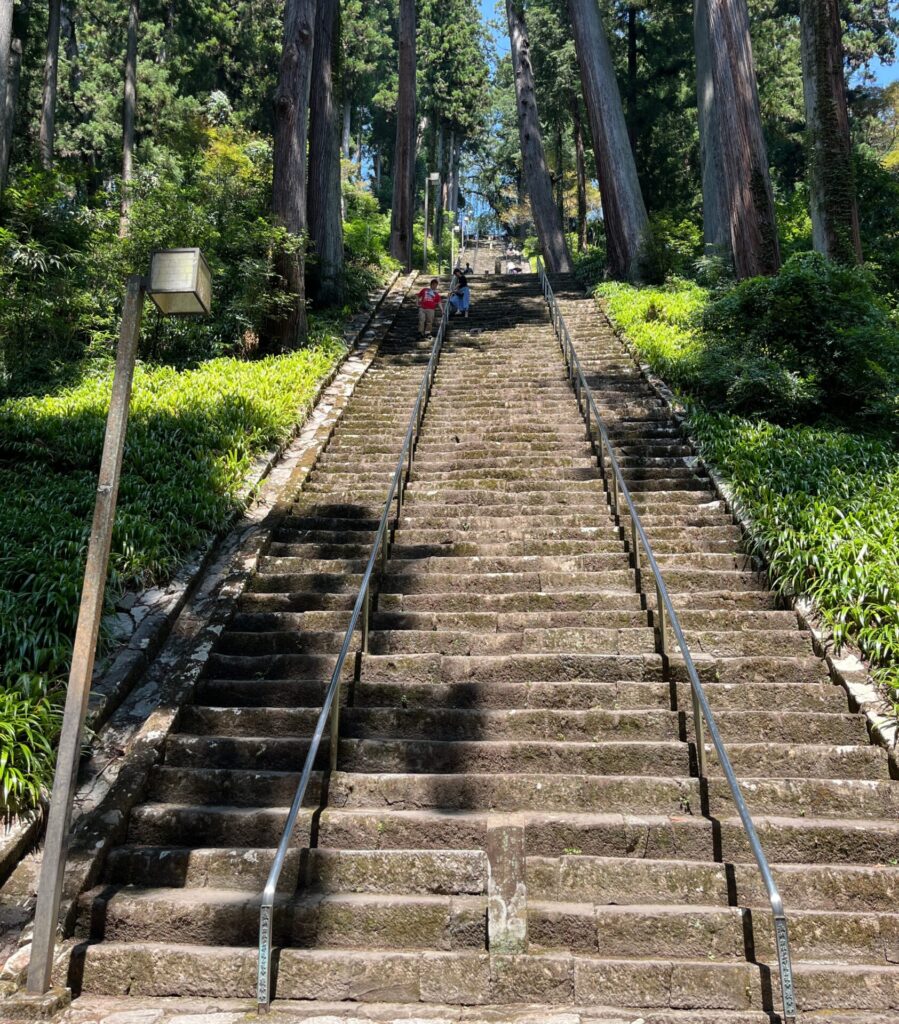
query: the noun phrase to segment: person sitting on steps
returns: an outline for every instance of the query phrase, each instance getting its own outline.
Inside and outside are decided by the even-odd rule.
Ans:
[[[453,275],[453,284],[449,300],[452,315],[463,314],[467,319],[470,306],[471,293],[467,278],[460,268],[456,268]]]
[[[442,317],[443,312],[442,299],[438,289],[439,279],[435,278],[430,281],[429,287],[422,289],[418,294],[418,305],[419,309],[418,324],[419,337],[432,336],[435,314],[439,308]]]

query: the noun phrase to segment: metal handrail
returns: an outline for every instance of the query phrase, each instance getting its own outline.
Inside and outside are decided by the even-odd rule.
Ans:
[[[631,525],[631,542],[638,587],[641,573],[640,544],[654,579],[657,596],[659,651],[666,658],[666,617],[682,653],[691,685],[698,774],[701,779],[706,777],[703,718],[706,725],[764,883],[772,910],[784,1013],[784,1024],[794,1024],[796,1017],[795,993],[786,916],[782,900],[700,680],[681,626],[650,543],[622,473],[606,428],[573,345],[569,331],[555,297],[542,260],[537,258],[538,273],[553,325],[564,355],[569,379],[574,386],[579,409],[586,420],[588,441],[594,443],[593,426],[597,429],[602,444],[599,461],[604,482],[608,491],[609,483],[604,459],[607,454],[612,469],[611,500],[613,514],[618,520],[622,498],[626,506]]]
[[[271,956],[274,903],[280,877],[293,832],[306,792],[326,726],[330,717],[330,770],[335,771],[339,738],[340,688],[342,670],[361,616],[361,652],[368,652],[372,578],[380,556],[382,570],[386,566],[391,540],[389,527],[391,506],[396,497],[396,523],[401,518],[404,492],[410,476],[414,454],[448,324],[449,303],[446,302],[425,372],[422,379],[372,548],[346,632],[315,728],[296,791],[264,890],[260,909],[259,952],[257,972],[257,1010],[263,1014],[269,1010],[271,998]]]

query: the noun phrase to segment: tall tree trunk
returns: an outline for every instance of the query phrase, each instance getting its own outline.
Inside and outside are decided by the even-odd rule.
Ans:
[[[12,38],[10,46],[7,80],[3,110],[3,120],[4,130],[0,140],[0,194],[6,184],[11,157],[16,115],[20,86],[22,61],[32,4],[32,0],[24,0],[14,11],[12,25]]]
[[[39,137],[41,164],[46,169],[50,169],[53,163],[58,69],[58,63],[61,11],[61,0],[50,0],[47,43]]]
[[[363,165],[363,122],[362,109],[360,106],[359,114],[359,118],[356,153],[356,160],[358,168],[358,174],[361,180]]]
[[[333,88],[333,68],[336,27],[340,0],[318,0],[310,97],[310,124],[308,194],[308,211],[309,233],[317,254],[317,300],[324,305],[336,305],[342,301],[344,256],[341,211],[340,145],[338,117]]]
[[[74,95],[80,87],[81,81],[81,71],[79,63],[79,48],[77,36],[76,15],[76,9],[73,2],[64,2],[61,7],[61,35],[65,42],[64,47],[65,55],[70,67],[69,80],[69,86],[70,94]]]
[[[702,181],[704,245],[706,255],[720,257],[732,264],[733,256],[730,227],[730,217],[724,185],[724,168],[722,164],[722,149],[717,140],[717,127],[715,117],[715,87],[713,69],[712,41],[709,34],[708,0],[696,0],[694,8],[694,36],[697,72],[697,97]]]
[[[451,208],[454,214],[458,215],[459,207],[459,201],[461,182],[461,142],[454,134],[453,141],[453,170],[451,200]]]
[[[777,273],[780,265],[780,254],[766,146],[763,134],[756,79],[753,61],[747,0],[696,0],[695,21],[698,36],[706,33],[707,43],[697,42],[697,54],[705,47],[709,55],[711,91],[711,104],[704,145],[715,149],[703,161],[704,170],[720,176],[720,181],[705,189],[715,203],[714,193],[719,190],[726,213],[733,264],[738,278]],[[707,25],[702,25],[702,6],[707,16]]]
[[[415,145],[416,121],[416,9],[415,0],[400,0],[399,23],[399,84],[397,106],[397,124],[394,166],[394,181],[390,241],[390,254],[410,270],[412,263]]]
[[[600,16],[596,0],[569,0],[568,4],[586,104],[592,132],[602,203],[609,273],[615,278],[639,278],[641,258],[648,231],[648,220],[606,34]]]
[[[518,6],[519,0],[506,0],[506,4],[516,96],[522,162],[535,225],[547,267],[553,273],[571,272],[572,268],[559,212],[554,203],[538,115],[533,68],[530,56],[530,47],[523,15]]]
[[[814,249],[829,258],[844,263],[862,262],[862,252],[843,62],[842,25],[838,0],[801,0],[800,8],[803,81],[807,127],[807,152]]]
[[[578,252],[584,252],[587,247],[587,208],[585,151],[583,126],[578,98],[574,96],[571,103],[573,131],[576,161],[577,189]]]
[[[555,182],[556,190],[556,203],[563,226],[563,231],[565,226],[564,192],[563,142],[561,118],[558,118],[555,128],[555,150],[556,178]]]
[[[438,248],[442,240],[445,198],[444,154],[445,148],[445,123],[440,119],[437,134],[435,170],[440,174],[440,178],[437,189],[435,189],[434,216],[434,234],[435,244]]]
[[[9,133],[7,123],[11,115],[8,102],[12,56],[12,28],[14,8],[14,0],[0,0],[0,194],[5,187],[9,161]]]
[[[636,160],[637,148],[637,107],[638,85],[637,8],[631,5],[628,9],[628,66],[627,89],[627,128],[632,151]]]
[[[133,176],[133,160],[136,108],[137,50],[140,11],[139,0],[131,0],[129,8],[125,70],[123,115],[123,153],[119,236],[124,239],[128,232],[132,200],[131,187]]]
[[[380,192],[382,180],[382,156],[380,148],[376,148],[374,152],[373,169],[373,179],[374,189],[376,193]]]
[[[308,117],[316,5],[316,0],[285,0],[282,49],[275,100],[275,114],[272,209],[276,220],[293,238],[292,251],[283,252],[278,259],[278,269],[286,289],[293,297],[289,311],[272,325],[260,347],[263,353],[293,350],[305,343],[308,329],[305,302],[303,237],[306,231],[306,160]]]
[[[350,159],[351,119],[352,108],[350,99],[346,98],[343,103],[343,121],[341,143],[341,148],[343,157],[346,161]]]
[[[450,214],[455,214],[455,209],[453,199],[455,188],[455,175],[456,171],[455,162],[455,155],[456,151],[455,142],[455,130],[451,129],[449,134],[448,153],[448,171],[446,181],[446,207]]]

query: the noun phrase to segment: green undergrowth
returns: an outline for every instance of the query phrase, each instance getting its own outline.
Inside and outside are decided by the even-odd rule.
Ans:
[[[70,658],[112,378],[107,370],[55,393],[0,402],[0,611],[0,811],[33,805],[51,770],[56,717]],[[251,362],[224,356],[185,370],[143,363],[137,366],[112,549],[107,611],[125,588],[154,585],[169,578],[193,548],[227,526],[243,500],[241,496],[254,457],[288,438],[308,407],[318,386],[344,351],[341,340],[322,331],[308,348],[291,354]]]
[[[691,430],[706,460],[723,475],[753,525],[754,542],[769,562],[774,587],[783,593],[809,596],[817,604],[838,645],[851,641],[862,650],[899,711],[899,462],[887,387],[858,419],[839,420],[822,409],[796,400],[797,374],[786,371],[785,392],[779,402],[775,382],[782,378],[783,364],[759,356],[750,344],[715,337],[707,328],[725,310],[736,307],[735,290],[720,296],[691,282],[676,280],[656,289],[605,282],[596,289],[614,323],[629,339],[643,361],[685,398]],[[815,310],[797,309],[796,314],[810,319],[806,332],[815,331]],[[879,333],[886,323],[877,309],[871,316]],[[761,313],[751,329],[764,330]],[[819,337],[829,329],[818,318]],[[812,382],[820,394],[823,376]]]

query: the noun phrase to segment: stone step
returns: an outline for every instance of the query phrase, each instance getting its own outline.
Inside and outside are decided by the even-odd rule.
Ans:
[[[770,903],[756,863],[716,864],[689,861],[599,857],[566,854],[558,857],[529,857],[527,861],[527,888],[529,900],[553,902],[589,902],[597,904],[692,904],[698,901],[713,906],[737,906],[767,909]],[[824,864],[772,864],[772,872],[788,911],[807,910],[876,913],[894,905],[899,879],[899,867],[882,865]]]
[[[563,954],[505,956],[471,951],[409,951],[405,952],[285,949],[279,953],[275,995],[280,999],[312,999],[419,1004],[435,1003],[568,1005],[610,1006],[620,1002],[624,992],[636,1006],[670,1010],[695,1008],[697,1002],[706,1010],[742,1011],[767,1007],[778,983],[762,965],[673,958],[625,960]],[[80,948],[73,969],[84,989],[100,995],[163,996],[190,994],[243,999],[255,998],[257,946],[223,947],[140,942],[128,943],[109,942]],[[799,1010],[899,1010],[899,968],[870,966],[862,973],[853,965],[796,962],[795,972]]]
[[[287,851],[281,878],[283,891],[292,892],[300,885],[323,892],[396,894],[405,895],[481,895],[487,891],[487,855],[481,850],[353,850],[305,849],[294,847]],[[115,885],[138,881],[145,886],[229,889],[262,892],[276,854],[273,848],[203,848],[126,845],[111,851],[106,870],[107,880]]]
[[[441,741],[521,739],[603,743],[610,739],[669,740],[683,732],[692,737],[692,716],[684,713],[682,722],[676,712],[668,710],[640,710],[626,711],[550,709],[463,709],[450,706],[429,708],[347,707],[341,717],[341,735],[345,738],[424,739],[439,736]],[[718,711],[714,716],[724,742],[757,742],[826,745],[868,745],[863,721],[855,714],[766,711]],[[182,709],[178,728],[184,733],[225,738],[273,736],[280,739],[311,735],[319,713],[319,708],[249,707],[209,707],[190,705]]]
[[[310,893],[293,899],[279,897],[273,924],[273,944],[297,947],[412,949],[484,949],[486,944],[486,903],[484,897],[355,893],[321,894]],[[148,889],[126,886],[110,892],[109,888],[94,890],[81,897],[76,935],[94,940],[141,942],[152,936],[158,943],[176,941],[208,945],[241,946],[253,942],[258,933],[261,893],[211,887]]]
[[[576,953],[635,959],[655,957],[697,959],[704,957],[716,962],[743,962],[748,947],[761,962],[777,962],[771,916],[736,907],[631,905],[613,906],[584,903],[544,903],[528,900],[528,949],[531,954],[544,950],[568,950]],[[889,967],[899,938],[899,914],[876,914],[791,910],[789,917],[791,955],[801,961],[832,961]]]
[[[400,809],[447,808],[455,810],[491,810],[510,812],[538,806],[553,811],[609,813],[701,813],[704,808],[714,817],[736,814],[731,791],[722,777],[710,777],[701,795],[698,779],[680,777],[571,775],[537,772],[512,774],[494,773],[435,774],[335,772],[327,780],[327,798],[337,806]],[[800,818],[811,813],[823,818],[861,818],[883,814],[896,814],[899,804],[888,779],[874,781],[807,779],[758,779],[743,777],[742,789],[752,812]],[[188,802],[198,805],[246,807],[290,806],[300,777],[297,772],[157,766],[149,792],[156,802]],[[315,807],[323,793],[321,776],[314,774],[305,802]]]
[[[693,754],[687,744],[676,740],[607,739],[599,743],[572,739],[538,740],[478,739],[443,740],[394,737],[341,737],[337,762],[344,771],[387,773],[479,773],[540,772],[568,774],[586,772],[596,775],[690,775]],[[867,746],[754,742],[742,743],[727,741],[727,754],[737,773],[745,777],[857,779],[878,779],[887,777],[888,765],[882,752]],[[228,736],[179,733],[171,737],[166,749],[165,763],[174,767],[279,770],[292,770],[304,760],[310,743],[306,737],[261,735],[253,736]],[[328,743],[323,740],[317,766],[327,765]],[[711,774],[717,771],[712,745],[706,743]]]
[[[483,683],[475,681],[458,683],[406,682],[396,680],[341,687],[341,698],[359,707],[429,708],[447,706],[485,710],[527,708],[628,710],[677,708],[691,711],[691,687],[686,681],[673,685],[666,681]],[[753,685],[707,683],[703,687],[714,711],[769,711],[773,706],[788,712],[802,711],[843,714],[848,706],[845,690],[826,681],[805,684],[760,682]],[[206,677],[199,681],[195,701],[209,706],[276,707],[321,707],[328,679],[285,678],[278,680],[244,679],[218,679]]]

